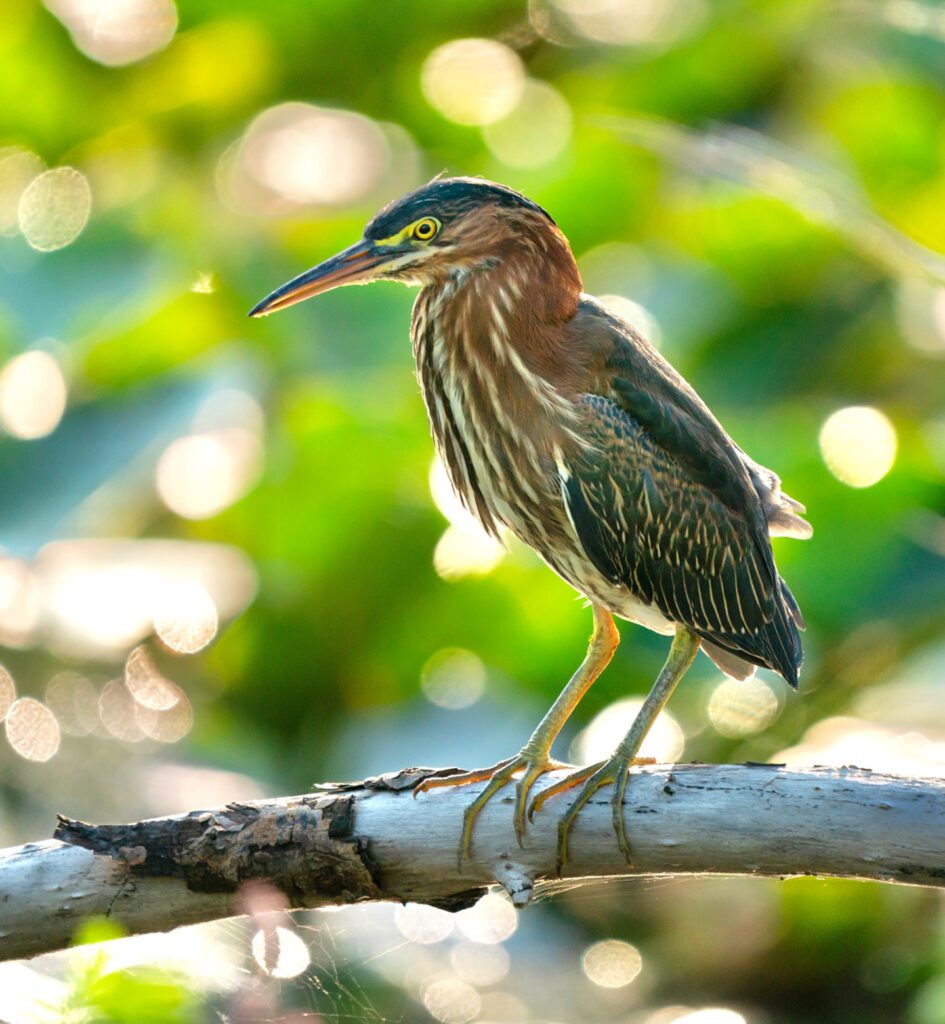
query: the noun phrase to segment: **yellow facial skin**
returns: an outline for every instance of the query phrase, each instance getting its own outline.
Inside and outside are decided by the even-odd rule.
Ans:
[[[375,245],[380,246],[395,246],[409,240],[414,240],[422,242],[429,242],[436,236],[441,227],[441,222],[435,217],[424,217],[409,225],[396,234],[387,238],[376,240]]]

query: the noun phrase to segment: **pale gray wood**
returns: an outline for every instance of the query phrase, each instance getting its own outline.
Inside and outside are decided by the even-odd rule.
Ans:
[[[361,783],[318,788],[314,793],[121,826],[89,826],[65,820],[56,833],[63,838],[0,851],[0,959],[11,959],[62,948],[83,916],[111,914],[131,933],[155,931],[236,914],[236,891],[247,878],[265,878],[286,891],[294,906],[314,907],[368,900],[412,900],[457,909],[474,901],[486,886],[499,882],[519,906],[527,904],[534,886],[555,877],[556,821],[570,796],[552,800],[528,831],[524,849],[516,845],[511,818],[511,790],[489,803],[476,826],[472,860],[459,869],[456,853],[462,814],[477,787],[440,789],[413,798],[411,788],[429,770],[413,769]],[[632,868],[619,855],[611,829],[610,789],[602,790],[578,817],[565,878],[659,874],[822,875],[941,887],[945,884],[945,780],[896,778],[853,767],[787,771],[775,766],[649,766],[633,771],[624,812],[636,859]]]

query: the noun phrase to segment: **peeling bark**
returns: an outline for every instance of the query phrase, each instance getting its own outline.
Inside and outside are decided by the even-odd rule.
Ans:
[[[127,825],[92,825],[61,816],[53,838],[109,857],[124,864],[131,875],[139,877],[177,878],[184,880],[191,892],[233,894],[248,880],[276,878],[292,904],[301,905],[314,898],[345,903],[355,898],[380,898],[367,855],[367,838],[353,836],[354,795],[312,795],[262,805],[231,804],[218,811],[196,811],[177,818],[149,820]]]
[[[473,857],[460,868],[455,857],[463,811],[477,787],[436,790],[413,800],[412,789],[431,770],[409,769],[361,782],[318,787],[313,793],[122,825],[94,825],[61,817],[53,840],[0,851],[0,959],[10,959],[62,948],[84,916],[112,915],[130,932],[152,931],[238,914],[240,886],[258,879],[279,887],[292,907],[315,907],[373,900],[415,900],[454,910],[472,904],[489,884],[502,884],[518,906],[527,904],[535,886],[555,878],[556,813],[552,802],[529,830],[524,849],[516,845],[511,823],[511,790],[488,804],[475,828]],[[945,887],[945,781],[901,779],[853,767],[787,771],[777,765],[740,766],[655,766],[635,770],[628,788],[625,812],[636,861],[632,867],[622,860],[612,836],[609,790],[602,790],[580,814],[573,834],[568,879],[617,875],[717,873],[780,876],[816,874]]]

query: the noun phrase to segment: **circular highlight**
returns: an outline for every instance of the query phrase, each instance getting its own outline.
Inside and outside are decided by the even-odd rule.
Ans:
[[[855,488],[865,488],[876,484],[892,469],[897,453],[897,433],[890,419],[878,409],[867,406],[851,406],[836,411],[824,422],[819,435],[819,444],[822,456],[829,471],[841,482]]]
[[[605,940],[594,944],[587,949],[582,958],[582,969],[589,980],[599,987],[612,989],[624,987],[634,981],[642,969],[642,958],[637,948],[630,944],[619,940]]]
[[[503,942],[516,931],[518,923],[518,915],[511,903],[506,897],[491,892],[480,899],[475,906],[459,912],[455,917],[456,923],[461,933],[471,941],[487,945]]]
[[[435,705],[450,710],[459,710],[475,704],[483,695],[486,689],[487,675],[486,667],[480,658],[468,650],[457,648],[447,648],[434,653],[421,670],[421,687],[428,700]]]
[[[125,686],[136,702],[144,707],[159,711],[165,711],[175,706],[181,698],[182,691],[177,685],[163,677],[146,648],[141,645],[131,651],[126,661],[124,678]]]
[[[426,59],[421,70],[421,88],[429,103],[447,119],[463,125],[480,126],[496,122],[510,113],[521,98],[525,83],[525,72],[520,58],[511,48],[492,39],[468,38],[449,42],[435,49]]]
[[[60,743],[60,731],[58,723],[52,711],[39,701],[29,697],[16,700],[8,710],[5,724],[7,740],[15,752],[25,759],[40,762],[48,761],[58,751]]]
[[[32,440],[49,435],[58,425],[65,410],[67,399],[67,384],[59,363],[49,352],[37,349],[23,353],[9,360],[0,372],[0,423],[9,434],[22,440]]]
[[[618,743],[626,734],[643,704],[642,698],[626,698],[615,702],[602,710],[576,738],[572,746],[570,757],[576,764],[584,765],[608,758]],[[671,713],[664,710],[658,717],[644,740],[639,753],[640,757],[652,757],[659,763],[677,763],[684,752],[685,737],[681,728]]]
[[[21,233],[32,248],[42,252],[49,252],[62,248],[75,240],[85,227],[91,213],[91,190],[86,176],[73,167],[59,167],[42,173],[33,179],[21,195],[18,207],[18,220]]]
[[[447,912],[425,904],[408,903],[397,907],[394,917],[395,925],[404,937],[410,941],[422,945],[435,944],[447,938],[453,930],[453,916]]]
[[[236,428],[195,435],[180,438],[171,443],[160,456],[156,470],[156,486],[161,499],[171,511],[185,518],[196,520],[210,518],[226,508],[245,494],[258,477],[262,459],[262,449],[258,438],[251,431]]]
[[[564,152],[571,138],[573,116],[567,100],[552,86],[545,82],[529,80],[525,85],[519,102],[505,117],[483,127],[483,136],[492,153],[507,166],[519,168],[537,168],[549,164]]]
[[[451,953],[451,965],[461,979],[475,986],[488,986],[498,983],[508,974],[510,967],[510,957],[505,948],[499,944],[485,945],[467,941],[456,944]]]
[[[423,1004],[433,1017],[444,1024],[463,1024],[474,1019],[478,1015],[481,1008],[481,999],[475,988],[465,982],[454,979],[442,979],[429,984],[423,994]]]
[[[204,587],[192,580],[167,585],[158,600],[153,619],[155,632],[164,645],[175,653],[193,655],[208,645],[216,635],[218,627],[218,612],[213,599]]]
[[[45,697],[47,704],[55,715],[63,732],[75,736],[86,736],[94,732],[100,723],[98,706],[99,696],[97,689],[89,679],[76,672],[65,671],[56,675],[47,686]]]
[[[707,710],[709,718],[715,730],[723,736],[730,738],[745,737],[762,731],[777,718],[780,708],[777,696],[763,680],[752,677],[743,681],[726,679],[717,686],[710,697]]]

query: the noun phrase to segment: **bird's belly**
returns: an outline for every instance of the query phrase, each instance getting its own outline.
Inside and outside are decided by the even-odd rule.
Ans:
[[[535,516],[523,515],[507,506],[500,513],[500,517],[507,527],[521,540],[536,551],[557,574],[582,595],[621,618],[644,626],[660,634],[671,634],[676,626],[658,609],[637,599],[626,585],[613,583],[598,571],[585,552],[571,525],[559,496],[555,494],[549,496],[542,508],[542,528],[540,532],[535,531]]]
[[[453,488],[462,503],[490,532],[500,523],[538,554],[562,578],[591,601],[624,618],[661,633],[673,633],[674,625],[655,607],[638,600],[625,585],[612,583],[596,569],[583,547],[568,514],[563,497],[557,466],[549,453],[542,453],[527,433],[496,430],[489,436],[480,427],[484,415],[470,415],[471,403],[458,383],[447,375],[448,362],[441,358],[445,387],[432,380],[425,382],[424,391],[433,435]],[[489,418],[498,425],[497,412]],[[423,375],[424,358],[418,360]]]
[[[471,455],[475,467],[477,486],[492,519],[503,525],[541,557],[554,571],[582,595],[620,617],[663,634],[671,634],[676,627],[660,610],[637,599],[626,585],[613,583],[599,572],[584,550],[567,513],[557,480],[544,480],[539,488],[512,486],[510,478],[497,476],[476,448],[472,446]],[[454,489],[467,508],[477,515],[475,497],[462,486],[464,481],[457,475],[453,480]]]
[[[675,628],[674,624],[655,606],[644,603],[634,596],[626,585],[613,583],[601,574],[583,553],[569,551],[565,554],[559,553],[556,557],[557,565],[543,554],[543,559],[569,584],[594,603],[602,606],[619,617],[638,624],[662,634],[672,634]]]

